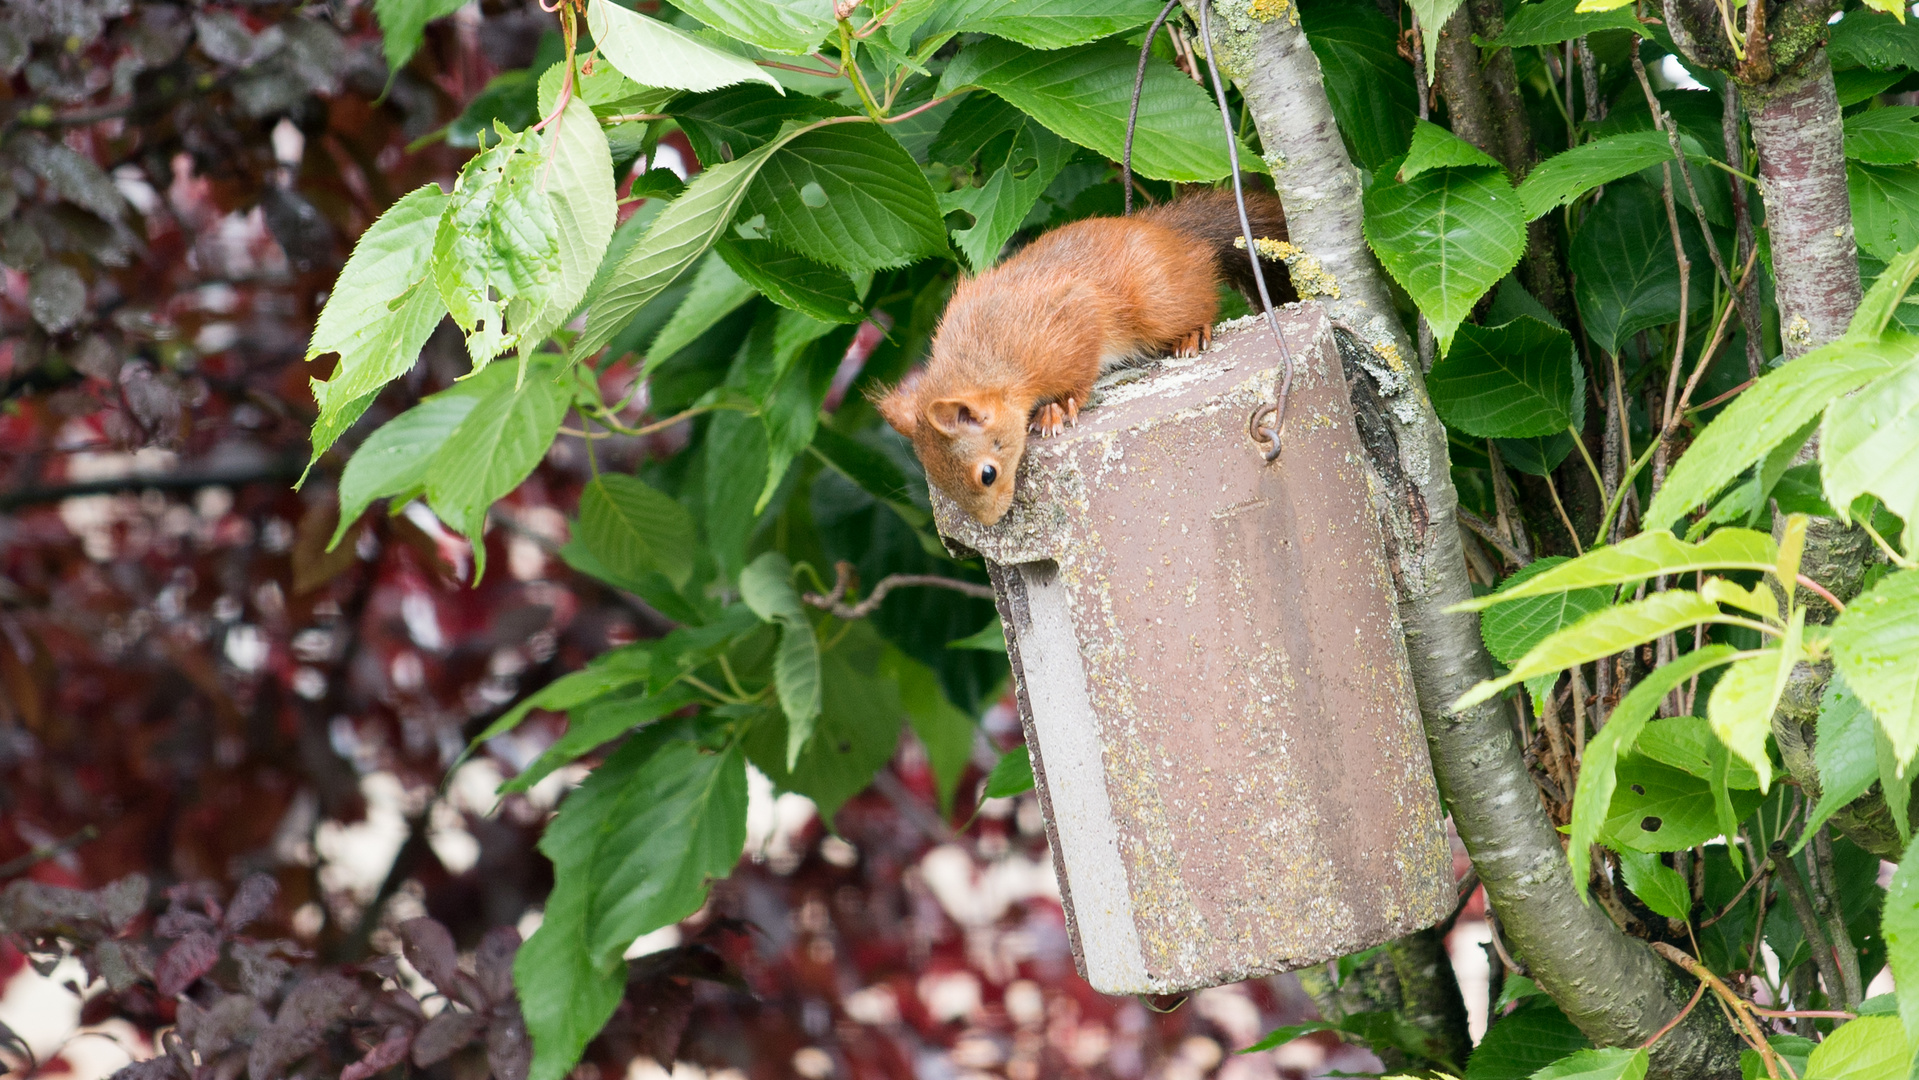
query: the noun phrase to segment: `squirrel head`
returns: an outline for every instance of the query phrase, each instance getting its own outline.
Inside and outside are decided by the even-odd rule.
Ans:
[[[1006,513],[1013,499],[1015,476],[1025,448],[1027,416],[998,393],[976,390],[938,395],[915,393],[921,386],[902,386],[875,401],[877,408],[889,424],[911,440],[930,481],[958,503],[967,514],[985,525],[992,525]]]

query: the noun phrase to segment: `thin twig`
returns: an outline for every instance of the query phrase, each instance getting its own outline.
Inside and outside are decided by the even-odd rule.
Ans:
[[[1496,549],[1510,562],[1516,567],[1523,567],[1529,564],[1531,560],[1516,549],[1511,542],[1504,538],[1496,527],[1471,511],[1462,507],[1455,511],[1461,523]]]
[[[1845,612],[1845,605],[1822,585],[1803,573],[1798,573],[1795,578],[1799,584],[1814,592],[1840,613]]]
[[[1662,1038],[1686,1018],[1703,996],[1708,984],[1700,980],[1686,1006],[1671,1020],[1642,1045],[1641,1049],[1650,1049]]]
[[[1657,941],[1650,944],[1658,954],[1684,969],[1712,989],[1724,1005],[1728,1007],[1736,1017],[1749,1043],[1761,1057],[1771,1078],[1778,1080],[1778,1059],[1756,1022],[1746,1010],[1748,1003],[1730,990],[1725,983],[1691,956],[1667,942]]]
[[[1812,958],[1826,986],[1829,1000],[1838,1002],[1842,1006],[1850,1005],[1845,984],[1832,951],[1813,906],[1806,884],[1790,854],[1790,845],[1782,839],[1774,841],[1769,850],[1779,880],[1801,929]]]
[[[0,880],[15,876],[49,859],[55,858],[97,838],[99,834],[97,827],[89,824],[64,839],[34,847],[25,854],[0,865]]]
[[[940,587],[981,599],[994,599],[992,586],[937,575],[915,574],[892,574],[878,582],[868,596],[856,604],[848,605],[843,601],[855,585],[855,569],[851,563],[841,560],[835,565],[837,580],[834,589],[829,594],[805,593],[802,599],[810,605],[829,612],[841,620],[852,621],[866,617],[876,610],[888,592],[897,587]]]
[[[1703,930],[1713,925],[1728,915],[1753,887],[1769,878],[1769,869],[1759,868],[1746,882],[1731,900],[1718,912],[1698,925],[1698,929]]]

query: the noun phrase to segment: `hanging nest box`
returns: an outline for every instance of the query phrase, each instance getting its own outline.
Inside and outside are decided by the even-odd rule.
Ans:
[[[1280,318],[1297,367],[1280,456],[1269,464],[1248,430],[1251,413],[1272,399],[1283,361],[1263,320],[1223,330],[1203,356],[1117,374],[1104,381],[1091,409],[1060,438],[1029,440],[1011,511],[992,527],[980,526],[934,488],[934,517],[951,551],[984,557],[997,594],[1019,704],[1079,972],[1103,993],[1175,993],[1292,970],[1365,949],[1440,921],[1455,907],[1452,863],[1342,367],[1329,322],[1319,305],[1293,305]]]

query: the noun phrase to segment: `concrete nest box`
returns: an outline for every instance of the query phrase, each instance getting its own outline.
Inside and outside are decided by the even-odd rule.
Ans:
[[[1109,377],[1092,407],[1061,438],[1029,440],[1012,510],[992,527],[982,527],[934,489],[934,517],[951,550],[985,557],[994,587],[1079,971],[1103,993],[1174,993],[1292,970],[1376,945],[1444,919],[1455,903],[1452,863],[1339,354],[1321,308],[1291,306],[1281,320],[1297,368],[1280,457],[1269,464],[1247,429],[1251,414],[1273,396],[1283,360],[1263,320],[1223,330],[1207,353]]]

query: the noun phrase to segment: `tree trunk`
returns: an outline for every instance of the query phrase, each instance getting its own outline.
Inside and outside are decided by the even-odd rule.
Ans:
[[[1780,81],[1785,85],[1760,88],[1741,86],[1757,153],[1771,246],[1782,342],[1788,359],[1842,335],[1862,296],[1847,186],[1841,115],[1827,57],[1822,50],[1808,59],[1803,73]]]
[[[1540,806],[1503,701],[1456,713],[1450,703],[1493,670],[1473,615],[1449,614],[1444,609],[1471,596],[1459,535],[1444,430],[1410,365],[1412,342],[1396,318],[1386,282],[1363,239],[1359,177],[1340,140],[1317,62],[1288,7],[1266,21],[1252,14],[1248,0],[1221,3],[1214,21],[1214,43],[1223,70],[1238,81],[1264,146],[1293,241],[1310,253],[1337,282],[1338,294],[1325,299],[1331,313],[1359,338],[1348,359],[1372,378],[1355,380],[1355,410],[1377,474],[1375,503],[1386,532],[1411,663],[1439,785],[1501,922],[1535,978],[1582,1031],[1601,1045],[1641,1044],[1674,1016],[1689,991],[1649,949],[1623,935],[1597,906],[1579,902],[1562,846]],[[1696,1011],[1654,1051],[1655,1074],[1692,1077],[1739,1074],[1737,1042],[1721,1018]]]

